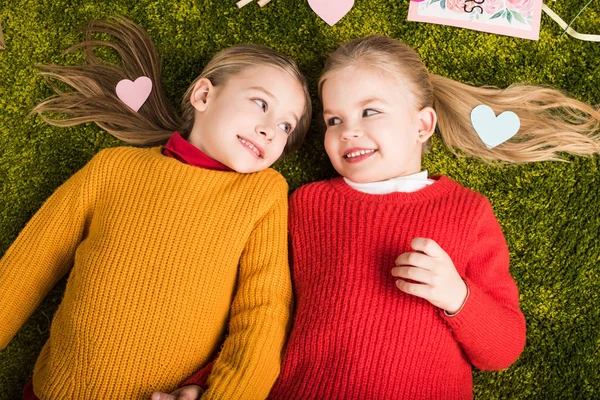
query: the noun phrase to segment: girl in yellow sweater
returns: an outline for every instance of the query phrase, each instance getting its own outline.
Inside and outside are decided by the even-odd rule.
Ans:
[[[55,283],[70,270],[64,297],[53,319],[49,337],[34,368],[32,397],[43,399],[147,399],[153,391],[169,392],[211,358],[221,345],[227,329],[229,333],[208,382],[204,399],[265,398],[277,376],[292,303],[292,296],[287,255],[287,184],[281,175],[268,167],[301,144],[309,125],[311,107],[307,84],[293,61],[273,50],[255,45],[236,45],[217,54],[187,90],[182,105],[183,117],[178,117],[168,105],[160,83],[160,67],[154,46],[143,30],[126,19],[90,23],[86,30],[86,41],[70,49],[85,49],[86,65],[73,67],[45,66],[41,74],[69,84],[75,91],[58,95],[37,106],[34,111],[66,114],[67,118],[47,121],[62,126],[92,121],[121,140],[146,147],[119,147],[102,151],[51,195],[0,260],[0,349],[4,349]],[[95,57],[91,47],[102,44],[116,49],[123,65],[105,64]],[[151,92],[145,102],[139,100],[138,84],[151,81]],[[101,42],[92,39],[95,32],[111,35],[116,40]]]

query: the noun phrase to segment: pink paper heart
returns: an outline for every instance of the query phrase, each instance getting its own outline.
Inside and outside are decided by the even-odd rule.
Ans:
[[[354,4],[354,0],[308,0],[309,5],[317,15],[325,21],[328,25],[332,26],[347,14],[352,8]]]
[[[116,87],[116,93],[120,100],[132,109],[137,112],[150,95],[152,88],[152,83],[151,79],[145,76],[142,76],[137,78],[133,83],[131,80],[125,79],[119,81]]]

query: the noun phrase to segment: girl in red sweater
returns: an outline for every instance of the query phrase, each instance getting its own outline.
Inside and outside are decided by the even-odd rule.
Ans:
[[[509,271],[509,251],[488,199],[444,176],[427,176],[427,171],[421,171],[421,158],[437,125],[448,147],[483,159],[516,162],[554,160],[560,151],[583,155],[598,153],[600,114],[594,109],[551,89],[520,85],[505,89],[475,88],[429,73],[414,50],[394,39],[374,36],[349,42],[330,55],[318,86],[326,125],[325,149],[340,178],[302,186],[290,199],[290,234],[292,245],[296,315],[279,377],[268,398],[279,399],[472,399],[472,369],[497,370],[507,368],[519,357],[525,345],[526,322],[519,308],[519,291]],[[495,113],[513,110],[520,118],[520,130],[514,138],[495,146],[488,146],[473,128],[469,114],[479,104],[489,105]],[[201,390],[196,386],[181,389],[175,396],[198,395]],[[206,368],[187,382],[201,384]]]

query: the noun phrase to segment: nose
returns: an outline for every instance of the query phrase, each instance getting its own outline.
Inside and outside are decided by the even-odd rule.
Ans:
[[[346,141],[359,138],[363,136],[363,131],[357,126],[348,126],[342,131],[341,135],[341,139],[342,141]]]
[[[268,143],[269,142],[274,138],[275,134],[275,128],[269,125],[265,124],[262,125],[257,125],[255,129],[255,132],[266,139]]]

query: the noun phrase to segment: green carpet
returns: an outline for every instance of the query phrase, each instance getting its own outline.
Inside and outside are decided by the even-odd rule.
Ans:
[[[61,56],[62,51],[82,38],[79,30],[87,21],[119,14],[136,21],[148,31],[164,61],[164,83],[169,97],[174,105],[214,52],[241,41],[264,44],[292,55],[310,80],[313,92],[327,53],[348,39],[377,32],[403,40],[417,50],[431,71],[474,85],[491,84],[503,87],[518,81],[553,85],[588,103],[600,104],[600,43],[581,42],[566,35],[560,39],[561,29],[544,14],[539,42],[454,28],[406,21],[408,0],[357,0],[354,9],[333,28],[321,21],[303,0],[274,0],[262,9],[255,2],[238,11],[235,0],[112,0],[0,0],[0,17],[7,49],[0,51],[0,255],[4,253],[26,223],[55,188],[86,163],[99,149],[120,144],[92,124],[68,129],[50,127],[28,113],[34,105],[52,93],[46,83],[34,74],[33,64],[48,63],[73,64],[81,61],[80,54]],[[600,243],[597,237],[600,230],[599,158],[569,158],[570,163],[552,163],[496,168],[468,158],[455,158],[436,139],[432,150],[423,163],[434,174],[444,174],[489,197],[504,231],[511,253],[511,271],[520,288],[521,306],[527,320],[527,347],[518,361],[507,370],[493,373],[475,372],[475,399],[600,399]],[[6,349],[0,350],[0,399],[16,399],[32,374],[34,361],[48,335],[51,318],[61,299],[64,281],[54,289]],[[302,149],[276,168],[288,179],[292,189],[311,181],[328,178],[334,174],[323,149],[321,137],[314,126]],[[600,34],[600,1],[594,1],[573,24],[575,31]],[[583,5],[581,0],[544,1],[568,22]]]

